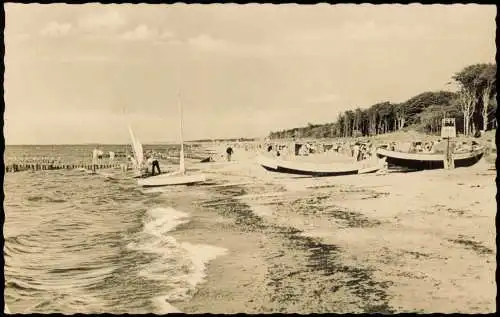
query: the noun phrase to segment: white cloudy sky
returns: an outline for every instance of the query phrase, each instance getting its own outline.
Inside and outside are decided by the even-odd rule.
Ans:
[[[64,5],[8,4],[6,8],[5,136],[7,144],[68,143],[119,143],[128,141],[127,124],[131,124],[142,142],[175,141],[178,137],[178,113],[176,103],[176,90],[180,89],[184,107],[185,139],[210,137],[261,136],[272,130],[335,120],[340,111],[358,106],[365,107],[380,101],[402,101],[423,91],[444,89],[452,74],[469,64],[495,61],[495,7],[479,5],[428,6],[416,5],[322,5],[310,6],[288,5]]]

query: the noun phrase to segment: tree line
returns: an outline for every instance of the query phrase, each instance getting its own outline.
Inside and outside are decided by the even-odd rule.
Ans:
[[[480,129],[484,131],[497,128],[496,115],[497,104],[496,99],[496,64],[475,64],[466,67],[452,76],[450,83],[455,82],[459,88],[457,92],[445,91],[434,91],[424,92],[401,103],[393,103],[389,101],[380,102],[364,109],[349,110],[339,114],[335,122],[324,124],[315,124],[309,123],[306,127],[302,127],[279,131],[271,132],[269,136],[271,139],[282,138],[315,138],[372,136],[385,133],[411,129],[430,134],[440,134],[441,120],[445,117],[455,118],[457,132],[466,135],[476,135]]]

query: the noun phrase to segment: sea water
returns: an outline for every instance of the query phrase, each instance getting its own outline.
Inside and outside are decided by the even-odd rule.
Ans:
[[[275,184],[264,169],[236,160],[219,173],[216,166],[203,168],[209,180],[208,184],[187,187],[139,188],[136,179],[124,177],[107,177],[99,174],[91,175],[79,170],[64,170],[6,173],[4,182],[5,298],[11,313],[152,313],[161,314],[180,311],[188,313],[352,312],[373,311],[375,306],[382,312],[389,312],[385,286],[362,263],[344,264],[342,253],[350,251],[322,241],[317,235],[329,232],[334,241],[339,230],[349,229],[349,214],[331,204],[345,197],[347,188],[337,185],[322,193],[320,189],[305,190],[296,178],[287,180],[288,184]],[[65,160],[91,154],[92,146],[64,146],[26,147],[6,148],[6,158],[26,156],[55,156]],[[178,149],[165,147],[162,152],[174,157]],[[162,164],[162,170],[168,171],[179,166]],[[119,176],[121,170],[108,171]],[[103,151],[118,149],[103,147]]]
[[[160,314],[179,311],[172,302],[189,299],[199,283],[203,282],[207,263],[227,252],[220,246],[193,244],[177,240],[170,235],[181,225],[191,222],[193,210],[197,208],[197,202],[180,190],[141,190],[133,179],[112,180],[98,175],[90,175],[77,170],[57,170],[29,172],[6,173],[4,182],[5,242],[5,299],[12,313],[79,313],[156,313]],[[68,146],[50,147],[54,152],[48,154],[45,147],[31,147],[7,148],[6,156],[49,156],[62,157],[85,153],[88,147]]]

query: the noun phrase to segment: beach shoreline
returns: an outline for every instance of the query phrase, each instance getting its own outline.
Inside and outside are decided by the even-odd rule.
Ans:
[[[184,188],[135,191],[135,184],[106,179],[109,198],[102,194],[102,178],[69,171],[43,172],[42,177],[55,177],[62,186],[67,186],[66,175],[79,178],[71,184],[84,184],[86,192],[93,190],[103,209],[98,215],[108,212],[114,223],[126,221],[117,228],[138,226],[142,209],[173,208],[187,214],[187,221],[168,231],[168,242],[171,236],[192,260],[191,275],[178,274],[192,282],[182,297],[171,296],[170,287],[153,286],[147,291],[155,293],[153,305],[169,311],[174,308],[186,313],[346,313],[369,312],[389,313],[400,312],[486,313],[495,310],[495,190],[494,155],[488,155],[472,167],[449,170],[432,170],[404,173],[392,171],[385,173],[330,177],[307,177],[268,172],[255,161],[255,152],[236,148],[232,162],[189,164],[188,170],[204,173],[209,181],[206,185]],[[20,184],[37,182],[35,188],[40,188],[38,173],[15,173],[10,176],[9,193],[23,193],[28,204],[59,204],[63,207],[71,198],[56,200],[44,193],[26,193]],[[162,247],[157,250],[164,258],[161,262],[150,263],[142,256],[138,257],[148,268],[170,266],[169,251]],[[146,298],[119,309],[149,309],[143,304]],[[17,310],[35,299],[29,298],[22,302],[13,302],[11,309]],[[124,209],[118,214],[113,211],[117,202],[127,208],[128,217],[124,218]],[[125,235],[144,247],[150,242],[138,237]],[[67,193],[52,181],[47,181],[47,188]],[[136,260],[118,262],[137,268]],[[8,207],[13,211],[22,204],[12,201]],[[127,270],[120,283],[127,283],[131,273]],[[81,207],[89,199],[88,195],[82,195]],[[167,280],[172,277],[170,273],[157,275]],[[87,309],[95,309],[98,305],[93,301]],[[168,229],[171,223],[157,220]],[[168,216],[168,211],[161,211],[157,216]],[[15,221],[27,220],[24,214]],[[70,311],[74,306],[62,306]]]
[[[219,245],[228,249],[229,253],[208,263],[206,280],[190,300],[174,305],[185,312],[236,313],[304,312],[399,312],[486,313],[494,311],[496,291],[495,284],[495,172],[488,163],[482,161],[473,167],[445,170],[318,178],[280,178],[247,161],[219,168],[233,180],[245,178],[254,182],[229,195],[237,200],[239,205],[230,212],[215,211],[234,229],[219,234]],[[328,247],[336,250],[328,262],[312,263],[311,246],[290,246],[290,241],[298,241],[299,237],[311,239],[324,250]],[[248,223],[235,221],[235,213],[246,214],[267,229],[248,229]],[[321,277],[319,271],[329,270],[330,265],[332,270],[342,268],[347,272],[334,272],[337,282]],[[277,191],[269,193],[259,191],[259,183],[275,183]],[[307,286],[300,275],[305,275],[315,270],[315,284]],[[213,237],[185,238],[191,242],[199,242],[204,239],[211,245],[218,233],[214,228]],[[331,286],[336,284],[341,289],[330,293],[318,286],[318,282]],[[277,228],[287,228],[292,231],[285,234],[277,234]],[[363,271],[356,280],[350,269]],[[362,289],[366,283],[364,291],[379,295],[365,296]]]

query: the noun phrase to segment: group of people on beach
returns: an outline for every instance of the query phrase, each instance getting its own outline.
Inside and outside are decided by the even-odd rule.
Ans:
[[[393,142],[389,143],[388,150],[408,153],[444,153],[446,149],[446,141],[441,139],[436,140],[418,141],[401,143]],[[462,141],[458,142],[451,142],[450,145],[452,151],[456,153],[459,152],[467,152],[472,150],[478,143],[474,141]]]
[[[371,142],[365,142],[358,141],[354,142],[339,142],[335,144],[323,145],[323,152],[331,152],[339,154],[342,154],[353,157],[355,161],[360,161],[370,159],[374,154],[375,148]],[[318,147],[319,146],[307,143],[301,146],[301,148],[296,155],[305,155],[302,153],[307,153],[306,156],[310,153],[314,153],[321,152]]]
[[[276,156],[281,156],[281,154],[299,156],[306,156],[319,153],[332,153],[341,154],[352,157],[357,161],[369,159],[374,155],[375,148],[371,142],[339,142],[332,144],[323,144],[325,145],[311,143],[307,142],[303,143],[283,144],[266,144],[266,151]]]
[[[412,142],[398,143],[393,141],[388,144],[388,149],[392,151],[396,151],[410,153],[435,153],[441,141],[442,140],[432,141],[429,140],[424,142],[418,141]]]
[[[104,151],[102,149],[98,148],[94,148],[92,152],[92,166],[94,171],[96,169],[98,165],[102,164],[103,162]],[[109,151],[108,155],[110,163],[114,161],[115,155],[116,154],[112,151]]]
[[[144,154],[145,160],[140,165],[132,155],[127,155],[127,162],[120,164],[122,171],[125,171],[129,169],[129,164],[131,164],[133,169],[138,170],[143,172],[143,174],[148,174],[150,169],[152,174],[154,177],[156,170],[158,174],[161,174],[161,170],[159,164],[158,157],[158,153],[153,151],[149,151]],[[98,148],[94,148],[92,152],[92,167],[94,171],[98,165],[102,164],[104,153],[102,149]],[[109,151],[109,163],[113,162],[115,158],[115,154],[113,151]]]
[[[104,152],[102,149],[98,148],[94,148],[92,152],[92,155],[93,161],[97,162],[102,160],[104,156]],[[115,157],[115,152],[111,151],[108,152],[108,157],[110,161],[114,161]]]
[[[149,174],[149,170],[152,170],[151,171],[150,175],[154,177],[156,170],[158,174],[161,174],[161,171],[158,158],[159,157],[158,153],[157,153],[153,151],[149,151],[144,154],[145,161],[140,163],[136,161],[136,160],[133,156],[129,155],[127,157],[127,161],[131,163],[133,168],[134,169],[140,171],[141,171],[141,175],[147,175]]]
[[[375,148],[373,146],[371,142],[366,143],[362,143],[356,142],[352,148],[352,157],[357,161],[361,161],[370,159],[374,154],[374,152]]]
[[[359,161],[368,160],[376,156],[376,150],[377,146],[370,140],[345,140],[326,144],[307,142],[299,143],[295,142],[291,142],[283,144],[270,143],[264,144],[265,151],[274,156],[306,156],[318,153],[333,153],[353,157],[355,161]],[[436,140],[427,140],[408,142],[392,142],[386,143],[388,150],[406,153],[424,153],[428,154],[437,153],[445,153],[447,144],[446,139],[438,139]],[[451,150],[455,153],[468,152],[473,150],[478,143],[474,141],[452,141],[449,145]],[[258,148],[263,148],[259,144]]]

